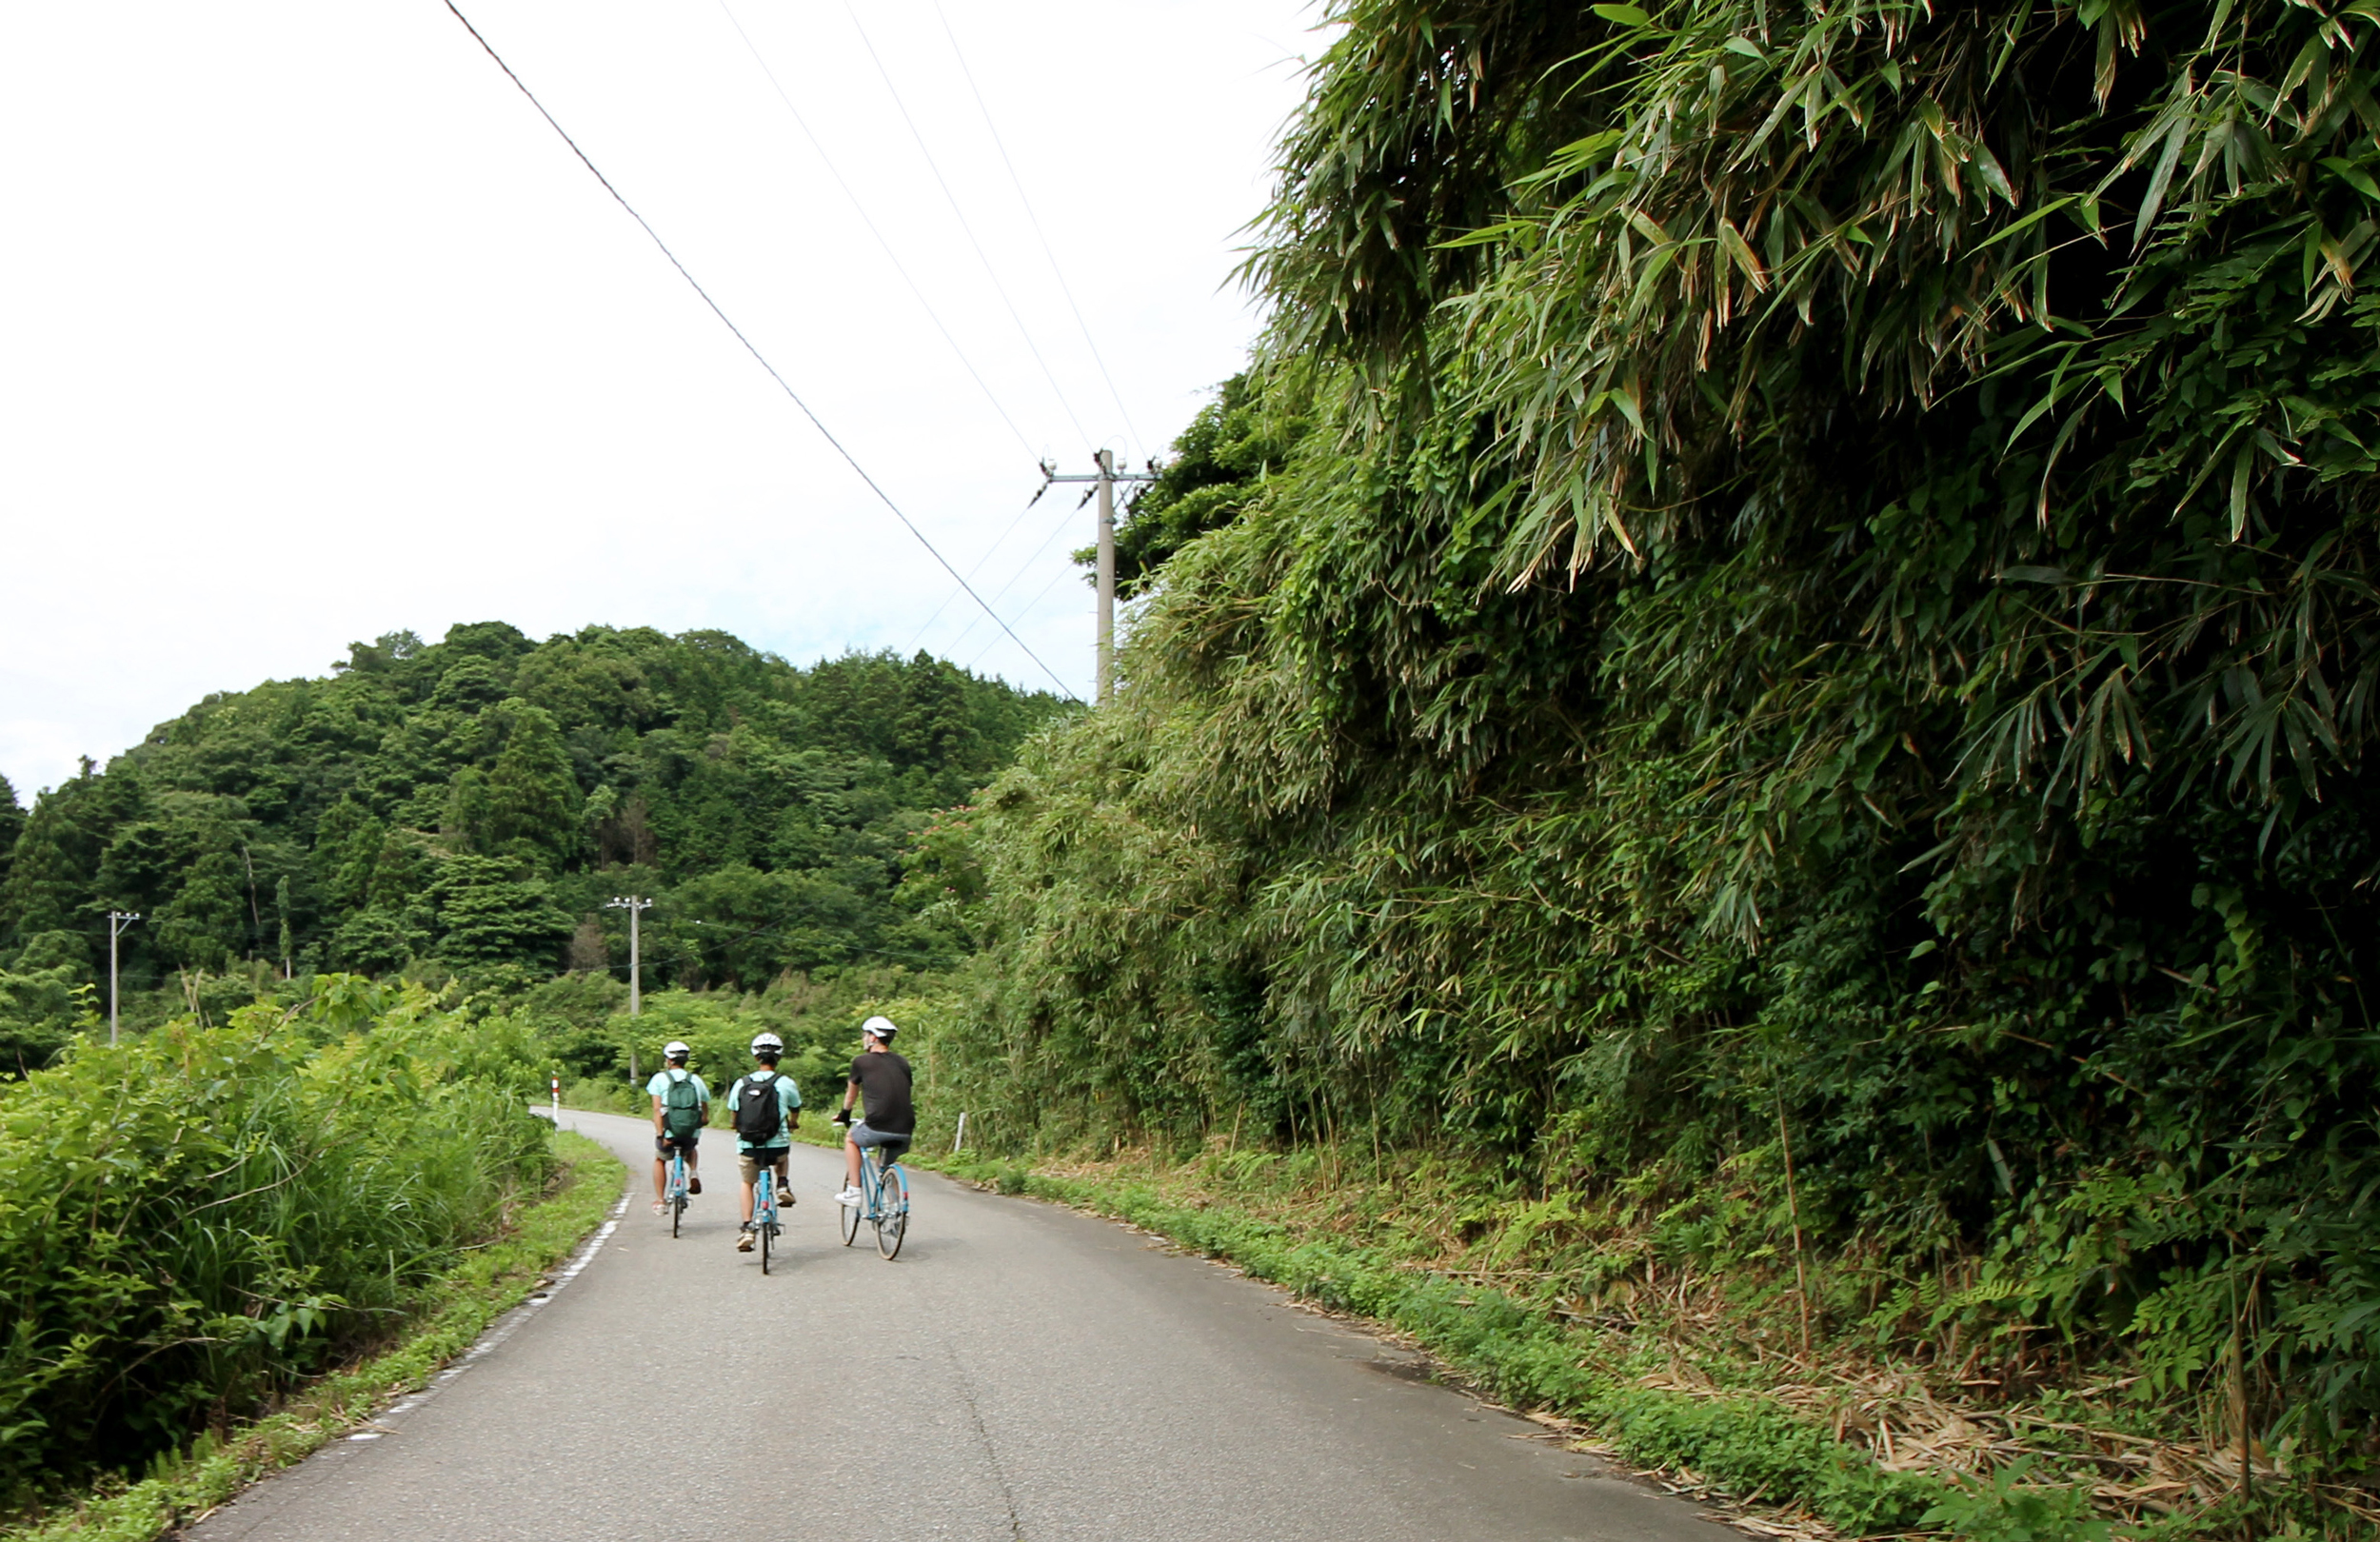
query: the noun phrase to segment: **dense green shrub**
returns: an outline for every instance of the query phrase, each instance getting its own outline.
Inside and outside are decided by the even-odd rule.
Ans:
[[[2220,1440],[2304,1438],[2351,1459],[2380,1405],[2380,1131],[2374,1124],[2380,794],[2370,751],[2380,676],[2379,299],[2357,277],[2380,244],[2379,31],[2286,2],[1598,6],[1478,0],[1352,0],[1296,123],[1255,269],[1278,314],[1248,411],[1312,427],[1156,577],[1113,707],[1036,741],[971,814],[982,992],[962,1066],[1044,1140],[1133,1134],[1456,1144],[1536,1189],[1657,1200],[1669,1246],[1726,1257],[1803,1236],[1878,1262],[1869,1332],[2017,1394],[2111,1357]]]
[[[390,1326],[420,1285],[498,1227],[508,1207],[542,1185],[549,1165],[547,1127],[526,1111],[545,1064],[525,1031],[434,1010],[426,994],[324,976],[304,1008],[246,1007],[220,1028],[181,1021],[115,1048],[84,1038],[50,1068],[0,1088],[0,1292],[9,1328],[0,1347],[0,1493],[24,1500],[96,1469],[123,1469],[235,1416]]]

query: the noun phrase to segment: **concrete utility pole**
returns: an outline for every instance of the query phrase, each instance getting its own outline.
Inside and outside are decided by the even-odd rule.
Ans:
[[[1114,487],[1117,483],[1145,484],[1157,481],[1155,470],[1143,473],[1117,473],[1112,450],[1101,449],[1097,456],[1098,472],[1089,474],[1060,476],[1044,462],[1044,492],[1050,484],[1061,483],[1093,483],[1098,505],[1097,550],[1097,682],[1095,702],[1103,705],[1112,696],[1113,679],[1115,576],[1114,521]]]
[[[628,896],[613,898],[604,908],[620,908],[627,911],[630,936],[630,1006],[632,1021],[629,1054],[631,1082],[639,1081],[639,1069],[633,1019],[641,1017],[641,952],[640,920],[642,912],[650,908],[653,902],[650,899]]]
[[[108,914],[109,931],[109,1045],[117,1045],[119,1037],[119,939],[124,926],[143,919],[142,915],[110,910]]]
[[[1096,702],[1105,703],[1113,694],[1113,667],[1115,580],[1114,505],[1113,494],[1114,467],[1112,451],[1102,448],[1098,453],[1096,574],[1097,595],[1097,617]]]

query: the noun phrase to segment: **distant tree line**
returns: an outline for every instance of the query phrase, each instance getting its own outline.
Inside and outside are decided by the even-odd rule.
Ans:
[[[540,978],[565,970],[625,972],[625,918],[604,900],[631,891],[661,900],[645,918],[645,983],[758,988],[782,972],[828,970],[859,959],[933,969],[964,948],[962,937],[902,891],[902,853],[931,818],[995,774],[1059,704],[929,658],[857,654],[801,669],[723,633],[593,627],[536,643],[509,624],[458,624],[434,645],[403,632],[355,645],[328,678],[290,680],[208,698],[110,761],[39,795],[29,811],[0,781],[0,1022],[57,1021],[104,967],[109,909],[143,915],[123,939],[127,987],[153,988],[201,977],[336,969],[386,975],[420,965]]]

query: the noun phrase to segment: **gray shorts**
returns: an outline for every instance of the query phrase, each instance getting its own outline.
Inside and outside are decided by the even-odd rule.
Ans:
[[[911,1135],[882,1132],[872,1129],[863,1120],[848,1126],[847,1138],[851,1143],[863,1148],[877,1147],[894,1148],[888,1155],[897,1156],[910,1146],[913,1138]]]

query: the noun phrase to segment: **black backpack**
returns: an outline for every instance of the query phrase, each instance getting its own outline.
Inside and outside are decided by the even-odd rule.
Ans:
[[[777,1073],[748,1075],[739,1082],[734,1113],[734,1125],[738,1137],[747,1145],[758,1147],[779,1144],[783,1121],[779,1099],[774,1088],[779,1077]]]
[[[684,1140],[699,1132],[704,1122],[699,1092],[690,1074],[671,1077],[664,1097],[664,1127],[668,1137]]]

